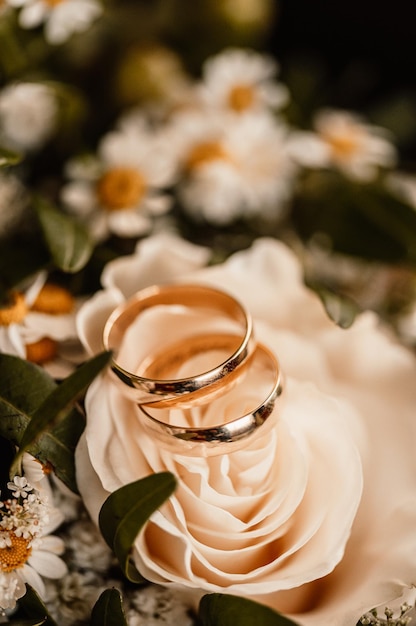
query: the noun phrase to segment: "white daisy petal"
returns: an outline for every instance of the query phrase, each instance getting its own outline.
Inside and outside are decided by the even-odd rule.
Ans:
[[[67,567],[62,559],[52,553],[41,550],[37,550],[29,557],[28,562],[31,567],[42,576],[53,579],[58,579],[65,575],[67,571]]]
[[[24,564],[21,569],[22,574],[25,581],[34,588],[37,593],[42,597],[45,593],[45,586],[40,575],[38,573],[33,567],[28,564]]]
[[[41,0],[35,2],[24,7],[21,11],[19,17],[19,21],[20,25],[24,28],[33,28],[39,26],[45,19],[49,12],[47,4]]]
[[[109,218],[110,229],[116,234],[122,237],[130,237],[139,236],[149,231],[151,224],[151,220],[145,215],[131,210],[129,211],[118,211],[110,214]]]

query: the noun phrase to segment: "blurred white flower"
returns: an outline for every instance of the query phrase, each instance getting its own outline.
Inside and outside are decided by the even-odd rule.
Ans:
[[[2,502],[0,517],[0,609],[5,610],[14,608],[16,601],[25,594],[25,583],[29,583],[42,596],[45,589],[42,577],[51,578],[61,578],[67,571],[65,563],[58,557],[64,552],[64,545],[61,539],[49,534],[61,524],[62,518],[60,512],[52,507],[44,496],[30,485],[24,477],[15,476],[13,481],[8,485],[12,492],[12,498]]]
[[[216,107],[237,113],[280,108],[288,102],[289,94],[287,87],[274,79],[279,69],[277,62],[271,57],[251,50],[239,49],[227,49],[206,61],[203,67],[202,83],[199,87],[200,95],[204,103],[212,107]]]
[[[20,150],[31,150],[41,147],[51,135],[55,127],[57,114],[57,100],[53,89],[46,84],[25,82],[19,83],[10,83],[0,91],[0,138],[4,144],[12,148]]]
[[[291,138],[291,153],[301,165],[308,167],[335,167],[348,177],[363,182],[371,181],[377,176],[379,167],[394,167],[396,163],[396,149],[390,140],[388,131],[383,128],[366,123],[359,115],[346,111],[325,109],[320,111],[315,117],[314,123],[315,133],[306,131],[296,131]]]
[[[210,116],[203,112],[188,113],[177,116],[172,128],[172,147],[176,149],[183,176],[179,183],[179,195],[185,210],[196,219],[203,219],[214,224],[227,224],[239,218],[257,215],[267,218],[275,218],[281,215],[292,192],[296,170],[287,150],[287,127],[267,114],[245,114],[241,116],[215,115]]]
[[[171,198],[162,190],[175,182],[175,163],[169,156],[163,136],[148,128],[144,120],[135,117],[124,121],[120,128],[108,134],[103,138],[99,147],[97,159],[84,160],[80,159],[70,162],[67,167],[68,177],[73,180],[62,188],[62,198],[69,210],[84,219],[91,234],[98,241],[104,239],[111,233],[124,237],[134,237],[142,235],[151,229],[154,217],[164,214],[171,208]]]
[[[413,174],[397,171],[389,174],[386,178],[386,183],[389,190],[391,192],[402,201],[407,203],[411,206],[416,209],[416,176]]]
[[[7,0],[10,5],[21,9],[19,16],[19,22],[22,27],[27,29],[34,28],[45,23],[45,37],[50,44],[60,44],[66,41],[69,37],[75,33],[85,31],[95,19],[101,15],[102,11],[102,4],[96,0]]]
[[[79,304],[67,290],[57,285],[44,284],[45,276],[41,273],[34,282],[23,292],[16,291],[11,294],[10,302],[0,310],[0,353],[11,354],[41,365],[53,376],[57,378],[62,378],[70,374],[77,362],[85,356],[77,339],[75,324],[75,317]]]
[[[74,522],[70,527],[66,539],[67,548],[72,554],[72,558],[76,563],[76,567],[82,570],[91,570],[105,574],[109,569],[113,559],[113,553],[107,545],[99,531],[89,518],[85,516]]]
[[[27,204],[27,194],[24,186],[18,178],[13,174],[4,170],[0,170],[0,236],[10,232],[18,223],[23,214],[25,208]]]

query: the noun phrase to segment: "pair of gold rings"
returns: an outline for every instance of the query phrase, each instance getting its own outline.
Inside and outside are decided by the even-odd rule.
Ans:
[[[113,352],[111,375],[123,393],[139,405],[139,414],[147,431],[172,450],[182,453],[198,453],[202,455],[222,454],[242,447],[247,438],[264,431],[262,427],[274,412],[275,401],[282,392],[282,377],[278,361],[267,347],[255,341],[251,316],[237,300],[226,292],[204,285],[187,283],[151,286],[140,291],[113,311],[105,325],[103,335],[104,348]],[[239,396],[249,397],[252,404],[238,415],[230,407],[235,406]],[[243,384],[245,394],[240,392]]]

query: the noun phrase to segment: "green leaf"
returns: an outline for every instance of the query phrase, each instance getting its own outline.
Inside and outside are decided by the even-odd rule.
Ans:
[[[391,263],[396,262],[416,263],[416,211],[411,206],[392,195],[380,181],[369,184],[360,184],[347,180],[336,172],[309,172],[305,178],[294,206],[293,215],[294,224],[297,231],[305,240],[324,234],[328,237],[334,250],[361,258]]]
[[[33,414],[21,438],[19,449],[13,468],[14,470],[25,452],[37,442],[41,434],[53,424],[58,424],[68,413],[70,409],[78,398],[87,388],[97,375],[108,363],[111,357],[111,352],[103,352],[83,364],[55,388]]]
[[[127,626],[127,622],[124,614],[121,594],[117,589],[113,588],[105,590],[101,595],[92,610],[90,626]]]
[[[21,162],[23,156],[13,151],[0,147],[0,168],[6,167],[13,166]]]
[[[19,446],[24,432],[33,415],[38,408],[57,387],[52,378],[40,367],[15,356],[0,353],[0,435]],[[44,433],[36,443],[29,447],[28,451],[46,465],[50,465],[54,470],[56,474],[72,491],[77,492],[75,476],[74,453],[77,442],[85,426],[85,419],[82,413],[75,409],[49,432]]]
[[[43,199],[37,199],[35,207],[45,240],[55,265],[64,272],[73,273],[77,272],[83,268],[90,258],[93,250],[93,244],[87,232],[82,225],[73,218],[65,214],[54,207],[48,202]]]
[[[50,262],[50,256],[37,232],[32,238],[19,232],[19,236],[13,236],[8,240],[1,240],[0,269],[0,302],[7,303],[10,289],[16,287],[23,281],[37,272],[47,267]]]
[[[203,596],[200,602],[199,609],[199,616],[202,626],[245,626],[297,626],[296,623],[281,615],[268,607],[245,598],[231,595],[216,593]]]
[[[161,506],[166,499],[173,493],[176,487],[176,478],[169,472],[162,472],[151,475],[122,487],[110,495],[102,505],[99,516],[99,526],[105,540],[115,553],[126,577],[133,582],[143,582],[143,578],[138,573],[130,561],[131,548],[139,532],[154,511]]]
[[[360,307],[351,299],[336,293],[330,289],[321,285],[317,285],[312,283],[308,283],[308,286],[315,291],[320,298],[329,317],[333,321],[342,328],[346,329],[352,326],[356,317],[360,312]]]
[[[46,607],[33,588],[28,584],[26,584],[26,592],[24,596],[18,600],[18,607],[17,612],[13,615],[21,621],[11,621],[12,624],[22,624],[20,625],[28,624],[35,626],[39,624],[43,624],[46,626],[57,626],[56,622],[51,617]],[[26,617],[30,619],[24,621],[21,620]]]

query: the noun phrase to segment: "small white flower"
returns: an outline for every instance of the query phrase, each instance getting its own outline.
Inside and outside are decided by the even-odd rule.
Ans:
[[[137,237],[149,231],[152,225],[152,218],[165,213],[170,209],[171,198],[162,190],[172,184],[175,178],[174,161],[170,158],[164,138],[147,127],[143,120],[133,117],[134,121],[127,119],[118,130],[109,133],[102,139],[96,160],[76,161],[68,164],[68,176],[74,179],[62,189],[62,198],[68,209],[85,220],[92,236],[97,240],[103,240],[111,233],[124,237]]]
[[[0,93],[0,137],[7,146],[19,150],[32,150],[42,146],[51,135],[55,126],[57,114],[57,102],[55,94],[52,88],[44,84],[38,83],[21,82],[7,85]]]
[[[237,113],[280,108],[286,104],[289,98],[288,88],[274,79],[279,69],[277,63],[272,57],[251,50],[239,49],[228,49],[208,59],[203,66],[202,82],[200,86],[200,94],[204,103],[211,107],[216,107]]]
[[[316,132],[300,131],[292,135],[290,150],[292,154],[300,164],[309,167],[336,167],[347,177],[364,182],[373,180],[377,175],[380,167],[393,167],[396,162],[396,150],[390,139],[386,129],[366,123],[359,115],[346,111],[329,109],[320,111],[315,117],[314,126]]]
[[[24,595],[27,590],[23,581],[15,572],[5,573],[0,568],[0,610],[14,609],[16,601]]]
[[[183,177],[179,184],[179,196],[186,211],[197,219],[203,219],[215,224],[227,224],[239,218],[259,215],[266,218],[275,218],[281,215],[286,202],[291,194],[296,170],[286,148],[287,127],[267,114],[247,114],[240,116],[217,115],[209,116],[202,112],[185,114],[177,117],[173,130],[172,141],[178,152],[178,159],[182,166]]]
[[[22,27],[27,29],[34,28],[45,22],[45,36],[48,42],[52,44],[60,44],[66,41],[69,37],[75,33],[87,30],[93,21],[102,14],[102,4],[96,0],[8,0],[10,5],[22,8],[19,17],[19,22]]]
[[[7,486],[9,490],[13,493],[13,498],[27,498],[28,494],[33,491],[32,485],[28,483],[26,477],[22,476],[15,476],[13,481],[8,482]]]

